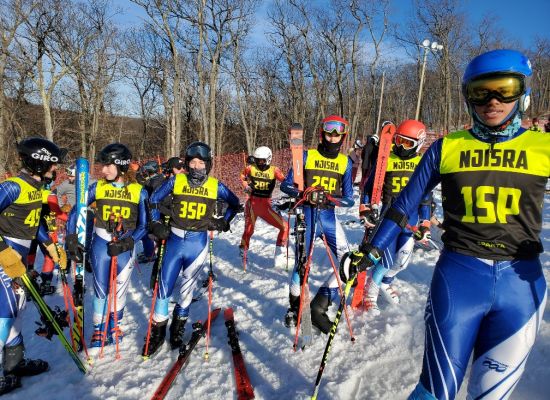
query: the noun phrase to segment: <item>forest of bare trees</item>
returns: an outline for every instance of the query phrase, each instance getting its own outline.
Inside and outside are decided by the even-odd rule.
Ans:
[[[460,80],[466,62],[478,53],[495,48],[514,48],[527,52],[534,67],[530,116],[546,116],[550,111],[550,40],[533,37],[531,48],[523,48],[518,40],[507,36],[496,18],[487,16],[474,22],[460,0],[411,0],[413,12],[397,21],[396,5],[389,0],[269,0],[137,0],[119,1],[97,0],[0,0],[0,174],[15,168],[15,142],[29,135],[41,135],[71,149],[71,158],[82,155],[92,158],[99,147],[116,140],[130,145],[137,158],[177,155],[192,140],[206,140],[217,154],[250,150],[261,144],[277,149],[286,146],[287,128],[293,120],[304,123],[308,143],[314,143],[320,119],[331,112],[343,115],[350,120],[353,136],[362,137],[375,132],[378,118],[396,121],[415,117],[423,50],[420,43],[427,38],[444,46],[439,52],[428,54],[420,119],[437,132],[451,131],[469,122],[461,95]],[[130,24],[125,24],[129,8],[140,17]],[[382,86],[384,91],[382,107],[379,103]]]

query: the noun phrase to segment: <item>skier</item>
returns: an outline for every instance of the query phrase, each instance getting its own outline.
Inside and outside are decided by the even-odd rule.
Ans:
[[[165,167],[163,169],[164,174],[167,178],[168,177],[185,172],[184,171],[184,160],[183,160],[179,157],[172,157],[166,161],[163,165],[165,164]]]
[[[411,175],[421,159],[419,152],[426,138],[426,129],[424,124],[415,120],[406,120],[397,127],[393,140],[394,145],[390,153],[384,178],[382,201],[383,205],[380,214],[393,202],[400,192],[407,184]],[[380,315],[380,310],[377,302],[379,293],[391,304],[399,304],[399,295],[392,285],[393,280],[398,273],[406,269],[411,259],[414,246],[413,232],[405,227],[385,251],[382,260],[388,270],[379,287],[369,277],[366,281],[367,296],[364,303],[365,309],[374,315]],[[409,225],[415,225],[420,222],[417,239],[426,241],[430,234],[430,213],[431,193],[423,199],[414,215],[409,216]],[[378,210],[369,204],[372,192],[375,174],[373,172],[367,181],[360,209],[360,217],[368,231],[374,228],[379,216]]]
[[[355,184],[357,173],[361,164],[361,156],[364,145],[360,139],[356,139],[353,146],[349,149],[348,154],[352,162],[352,182]]]
[[[56,263],[65,258],[63,249],[58,247],[50,240],[46,231],[40,223],[43,196],[42,191],[43,180],[53,175],[58,163],[63,161],[67,151],[47,139],[32,137],[23,140],[17,144],[17,149],[22,166],[20,173],[15,177],[8,178],[0,184],[0,279],[2,290],[0,290],[0,348],[3,352],[2,364],[4,377],[0,377],[0,395],[21,386],[20,377],[40,374],[48,370],[49,366],[46,361],[25,359],[23,337],[21,331],[23,311],[26,305],[25,287],[21,278],[27,271],[24,263],[32,240],[36,236],[45,246],[47,252]],[[66,268],[66,262],[60,264],[60,268]]]
[[[267,146],[260,146],[254,152],[254,163],[246,166],[239,176],[245,192],[250,195],[245,205],[245,225],[240,246],[240,251],[241,257],[244,257],[248,249],[251,237],[253,233],[257,217],[261,217],[265,221],[279,230],[274,256],[274,266],[279,266],[284,265],[286,258],[286,243],[288,235],[288,224],[282,216],[272,208],[271,197],[276,181],[280,182],[284,180],[284,175],[278,167],[271,165],[272,157],[272,152]]]
[[[38,289],[39,293],[43,296],[50,295],[55,293],[55,286],[51,285],[55,263],[49,255],[44,245],[36,238],[32,240],[27,257],[27,268],[34,271],[37,250],[39,246],[43,255],[43,261],[40,274],[40,279],[37,279]],[[48,231],[48,224],[45,218],[49,218],[51,212],[58,219],[63,222],[63,228],[68,217],[66,213],[59,207],[58,198],[56,194],[51,191],[51,185],[55,182],[56,176],[56,171],[52,171],[52,177],[43,177],[42,200],[42,207],[40,220],[40,224]]]
[[[540,326],[547,297],[546,284],[538,254],[544,250],[540,238],[545,185],[550,174],[550,136],[521,128],[521,118],[529,104],[531,65],[527,57],[518,51],[502,49],[487,52],[476,57],[467,65],[462,81],[462,89],[473,123],[472,129],[456,132],[436,141],[426,152],[406,187],[389,210],[371,244],[364,244],[341,267],[341,274],[347,278],[357,269],[363,270],[376,264],[382,253],[401,231],[409,215],[415,211],[423,195],[441,182],[445,232],[443,236],[444,248],[435,267],[425,313],[426,335],[423,367],[419,382],[409,399],[454,399],[461,385],[472,351],[473,359],[469,377],[468,398],[507,399],[520,379]],[[387,270],[379,264],[373,271],[373,280],[379,283]]]
[[[540,127],[539,123],[539,119],[537,117],[533,117],[535,118],[532,118],[532,124],[530,128],[529,129],[536,132],[543,132],[543,129]]]
[[[122,331],[115,332],[114,312],[117,311],[117,319],[119,326],[123,316],[130,279],[134,266],[135,251],[134,246],[147,233],[147,191],[135,181],[135,176],[128,171],[132,156],[128,147],[120,143],[113,143],[104,147],[97,155],[96,162],[102,164],[102,173],[105,177],[90,185],[88,189],[88,205],[96,202],[96,215],[91,246],[91,263],[94,279],[93,319],[93,331],[89,347],[96,348],[101,347],[103,342],[107,345],[115,343],[115,335],[122,339]],[[67,229],[66,248],[72,259],[78,262],[82,260],[82,248],[79,244],[76,233],[76,207],[70,213]],[[107,305],[109,293],[111,260],[117,256],[117,276],[116,309],[107,310]],[[106,337],[104,336],[106,311],[110,313]],[[122,230],[117,232],[120,222],[122,222]]]
[[[235,215],[239,206],[239,200],[225,185],[209,175],[212,168],[212,153],[209,146],[202,142],[193,142],[185,150],[185,168],[188,173],[178,174],[168,179],[159,189],[154,192],[150,200],[152,219],[150,230],[159,240],[167,240],[159,279],[159,288],[154,312],[149,345],[147,354],[144,346],[142,355],[149,356],[156,353],[164,342],[169,315],[168,306],[178,277],[183,271],[179,288],[180,302],[174,307],[172,322],[170,326],[170,342],[172,349],[183,346],[183,337],[195,286],[208,254],[208,230],[228,231],[230,222]],[[172,196],[170,227],[160,221],[159,206],[167,196]],[[223,217],[216,218],[218,201],[226,202],[228,207]]]
[[[138,182],[143,185],[147,192],[149,198],[156,189],[161,186],[165,179],[165,177],[161,170],[161,168],[157,162],[153,160],[150,160],[143,165],[138,172]],[[143,252],[138,255],[137,258],[138,263],[142,264],[152,262],[155,258],[155,241],[147,233],[142,239]]]
[[[76,199],[76,190],[75,186],[76,174],[76,164],[72,164],[65,169],[67,179],[62,182],[55,188],[55,192],[57,195],[59,204],[62,204],[62,208],[65,213],[69,213],[75,203]]]
[[[348,156],[340,153],[340,149],[349,130],[349,123],[343,117],[332,115],[322,119],[319,134],[320,143],[317,148],[304,151],[303,166],[304,182],[306,187],[315,187],[322,188],[322,192],[313,192],[306,200],[303,207],[306,225],[305,240],[305,253],[308,254],[314,238],[324,235],[333,254],[338,261],[347,250],[348,246],[344,231],[335,214],[335,206],[351,207],[354,202],[351,175],[352,163]],[[311,303],[312,324],[324,333],[328,333],[332,324],[326,313],[332,301],[338,293],[338,280],[332,273],[320,288]],[[299,309],[301,288],[300,275],[300,268],[306,267],[299,264],[298,252],[296,250],[296,261],[290,284],[289,297],[290,306],[285,316],[285,325],[289,327],[296,324]],[[294,186],[294,172],[291,168],[281,186],[281,190],[290,196],[296,198],[303,195]],[[338,205],[327,199],[326,193],[338,200]]]

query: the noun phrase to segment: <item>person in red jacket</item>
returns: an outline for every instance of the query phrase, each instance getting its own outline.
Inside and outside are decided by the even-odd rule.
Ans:
[[[286,261],[286,245],[288,234],[288,224],[282,216],[272,208],[271,199],[272,193],[275,187],[276,181],[280,182],[284,180],[284,175],[278,167],[271,165],[272,157],[272,152],[267,146],[261,146],[256,149],[254,153],[254,163],[246,166],[241,173],[240,178],[246,193],[250,195],[245,206],[245,226],[240,246],[241,257],[245,257],[254,228],[257,217],[260,217],[269,224],[280,230],[277,238],[274,262],[275,266],[283,265]]]

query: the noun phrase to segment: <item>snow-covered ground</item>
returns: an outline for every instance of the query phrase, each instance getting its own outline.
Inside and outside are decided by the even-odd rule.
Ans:
[[[317,333],[312,347],[303,352],[291,350],[294,332],[284,327],[283,320],[288,301],[288,284],[290,273],[284,268],[273,269],[272,262],[276,232],[262,221],[258,221],[249,252],[247,273],[243,273],[237,248],[244,222],[241,214],[230,232],[217,235],[214,241],[214,270],[218,278],[214,287],[213,307],[233,307],[242,349],[257,399],[305,399],[311,396],[320,361],[326,342],[326,336]],[[405,399],[416,383],[421,369],[424,334],[423,312],[429,284],[438,251],[416,250],[411,266],[398,276],[397,286],[401,295],[401,306],[392,306],[380,299],[382,315],[375,317],[364,314],[350,315],[356,342],[351,344],[348,328],[343,318],[333,344],[318,399]],[[165,347],[151,360],[144,362],[140,356],[151,302],[151,292],[148,288],[151,265],[142,265],[134,270],[123,326],[125,336],[121,346],[121,360],[114,360],[114,350],[109,347],[103,359],[95,359],[93,369],[85,376],[80,373],[56,338],[50,342],[33,334],[38,315],[31,303],[27,307],[23,329],[28,356],[50,361],[51,369],[47,374],[23,379],[23,387],[7,395],[2,399],[113,399],[149,399],[178,353]],[[213,324],[209,360],[204,361],[205,341],[199,343],[188,364],[178,377],[167,398],[172,399],[236,399],[231,353],[227,340],[227,332],[221,315]],[[550,313],[548,304],[538,339],[527,363],[526,370],[511,399],[550,399]],[[310,280],[313,292],[332,271],[322,242],[317,241]],[[542,257],[547,282],[550,275],[550,195],[546,195],[544,207],[543,243],[546,250]],[[204,319],[207,311],[207,295],[191,306],[191,320]],[[354,223],[344,226],[351,245],[357,244],[362,235],[362,229]],[[355,219],[358,212],[355,208],[338,212],[341,222]],[[48,303],[63,306],[61,296],[47,298]],[[90,312],[86,316],[87,340],[90,335]],[[457,398],[464,400],[467,380]],[[91,297],[88,293],[85,304],[90,311]],[[190,324],[185,335],[190,336]]]

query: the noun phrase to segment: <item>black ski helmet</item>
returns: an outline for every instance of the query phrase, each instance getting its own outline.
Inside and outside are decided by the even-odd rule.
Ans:
[[[147,162],[142,166],[142,168],[143,172],[148,175],[151,176],[155,174],[159,171],[159,165],[156,161],[152,160]]]
[[[67,153],[67,149],[58,147],[58,146],[49,140],[38,137],[31,137],[21,141],[17,145],[17,149],[24,168],[31,173],[42,177],[50,168],[54,164],[63,162],[63,160]]]
[[[109,164],[114,164],[118,167],[119,171],[124,173],[128,171],[131,162],[132,154],[128,148],[128,147],[120,143],[113,143],[104,147],[98,154],[96,158],[96,161],[102,164],[108,165]]]
[[[206,171],[208,175],[212,167],[212,151],[209,145],[203,142],[198,141],[192,143],[186,148],[185,153],[185,169],[189,172],[189,163],[192,159],[197,158],[205,162],[206,166]]]

